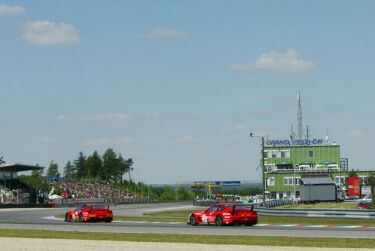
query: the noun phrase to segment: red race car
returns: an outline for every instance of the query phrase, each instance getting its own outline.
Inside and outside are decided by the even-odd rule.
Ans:
[[[65,215],[65,221],[69,222],[72,221],[88,222],[89,221],[100,221],[111,222],[113,219],[113,214],[108,205],[101,204],[97,205],[89,205],[83,204],[76,208],[76,209],[68,211]]]
[[[253,211],[253,207],[247,207],[243,205],[216,204],[203,211],[197,211],[192,213],[189,217],[188,224],[195,225],[202,223],[205,224],[214,224],[218,226],[223,225],[228,225],[243,224],[247,226],[251,226],[257,224],[258,220],[257,212]]]

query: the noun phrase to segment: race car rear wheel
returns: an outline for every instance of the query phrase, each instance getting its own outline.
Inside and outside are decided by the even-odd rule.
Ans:
[[[65,214],[65,220],[66,222],[70,222],[71,220],[71,219],[68,214]]]
[[[220,226],[223,225],[222,217],[220,216],[221,215],[217,216],[215,220],[215,224],[216,226]]]
[[[197,225],[196,219],[194,215],[191,215],[189,220],[191,225],[194,225],[192,226]]]
[[[248,222],[244,224],[247,226],[252,226],[258,223],[256,222],[258,221],[254,221],[252,222]]]
[[[111,218],[107,219],[106,218],[105,222],[108,223],[112,222],[113,219]]]

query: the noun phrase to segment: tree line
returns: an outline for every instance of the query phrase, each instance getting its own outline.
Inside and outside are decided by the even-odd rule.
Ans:
[[[72,161],[68,161],[64,167],[63,174],[63,178],[70,180],[75,180],[79,181],[84,180],[96,180],[109,182],[120,183],[124,180],[124,175],[128,173],[130,181],[130,172],[133,171],[133,167],[134,161],[130,158],[126,159],[122,157],[121,153],[116,153],[112,148],[108,148],[101,156],[96,150],[91,155],[85,156],[82,151],[79,153],[77,158]],[[58,164],[52,161],[47,169],[46,176],[53,177],[60,176]]]

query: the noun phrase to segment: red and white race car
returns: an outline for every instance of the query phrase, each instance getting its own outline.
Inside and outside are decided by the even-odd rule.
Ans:
[[[69,222],[72,221],[88,222],[89,221],[100,221],[111,222],[113,219],[113,215],[112,210],[109,210],[109,206],[108,205],[100,204],[88,205],[84,204],[79,206],[76,209],[68,211],[65,215],[65,221]]]
[[[203,224],[214,224],[218,226],[223,225],[228,225],[243,224],[247,226],[251,226],[257,224],[258,220],[257,212],[254,211],[252,206],[248,207],[244,205],[215,204],[206,210],[193,212],[189,217],[188,224],[195,225],[202,223]]]

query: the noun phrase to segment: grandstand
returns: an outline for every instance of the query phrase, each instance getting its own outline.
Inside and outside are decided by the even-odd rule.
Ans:
[[[18,178],[18,172],[32,171],[37,170],[42,170],[44,167],[29,165],[20,164],[16,164],[10,165],[7,164],[0,166],[0,204],[11,204],[36,203],[36,193],[35,189],[29,187],[21,182]]]

